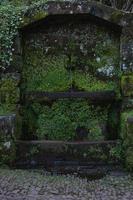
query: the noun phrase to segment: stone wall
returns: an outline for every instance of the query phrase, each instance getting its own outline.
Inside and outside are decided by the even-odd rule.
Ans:
[[[90,92],[91,88],[93,92],[109,89],[117,93],[116,99],[122,101],[122,108],[117,110],[119,104],[116,103],[109,108],[108,112],[113,111],[113,118],[112,122],[118,120],[119,135],[119,139],[122,139],[124,154],[126,162],[126,166],[129,170],[133,170],[133,87],[133,67],[132,56],[133,50],[132,25],[132,14],[127,14],[99,4],[89,2],[72,4],[67,2],[60,3],[54,2],[42,7],[42,10],[36,11],[32,15],[28,14],[24,17],[24,21],[20,33],[16,38],[14,45],[14,52],[12,65],[10,69],[1,74],[0,79],[0,154],[2,163],[13,163],[15,156],[15,150],[14,141],[22,136],[22,127],[21,125],[23,116],[26,116],[25,109],[25,105],[29,108],[30,103],[24,102],[24,93],[30,89],[30,91],[44,91],[43,89],[48,92],[55,87],[55,92],[66,91],[73,88],[77,90]],[[41,71],[42,69],[36,66],[41,66],[40,62],[49,67],[51,64],[61,67],[57,64],[62,64],[66,67],[70,66],[71,70],[67,69],[72,78],[75,68],[79,75],[73,82],[71,78],[61,80],[64,84],[63,86],[53,84],[50,88],[47,81],[43,83],[44,79],[47,80],[45,76],[39,79],[39,84],[36,80],[38,74],[38,70],[35,74],[36,69]],[[61,19],[65,19],[68,24],[69,29],[61,25],[59,28],[53,24],[45,30],[42,30],[43,24],[48,25],[48,15],[56,15],[61,14]],[[73,18],[74,14],[79,14],[83,16],[89,15],[92,20],[93,18],[93,24],[86,26],[83,18],[77,26],[75,22],[69,23]],[[88,57],[93,58],[89,64],[93,67],[87,71],[86,69],[82,70],[81,68],[82,64],[87,65]],[[109,54],[106,55],[107,51],[104,52],[104,42],[107,50],[106,41],[109,42],[111,48],[108,48]],[[110,76],[109,65],[111,61],[115,74]],[[49,54],[56,55],[56,58],[53,63],[51,61]],[[21,35],[22,31],[24,31],[25,42],[22,44]],[[94,24],[95,21],[104,27],[103,29]],[[119,45],[120,47],[120,58],[121,70],[119,67]],[[58,20],[53,16],[52,20],[55,20],[55,24],[57,25]],[[88,83],[89,73],[93,79]],[[74,38],[74,46],[72,40],[70,46],[68,41]],[[94,48],[99,42],[99,46],[98,50]],[[79,57],[82,57],[82,63],[80,63]],[[35,76],[33,83],[32,82],[33,73]],[[93,87],[88,84],[91,83],[94,82]],[[34,120],[32,117],[33,126],[35,125]],[[81,38],[86,42],[81,43]],[[38,33],[34,30],[38,27]],[[104,70],[104,69],[108,63],[108,68]],[[68,15],[70,15],[70,20],[67,19]],[[74,36],[73,38],[69,38],[70,35]],[[22,55],[22,47],[23,46],[24,50]],[[115,28],[110,30],[110,26]],[[54,30],[50,28],[54,26]],[[41,81],[43,85],[39,85]],[[120,115],[121,121],[118,119]],[[92,45],[90,50],[89,46]],[[64,49],[61,49],[63,45]],[[88,47],[89,51],[86,51]],[[45,60],[43,58],[45,54]],[[40,106],[36,107],[40,109]]]
[[[19,84],[20,86],[21,69],[22,65],[21,56],[21,49],[19,37],[15,40],[14,46],[14,50],[13,61],[12,61],[10,69],[4,70],[6,71],[1,71],[0,78],[0,164],[7,164],[11,166],[14,162],[16,154],[15,140],[20,137],[19,136],[21,131],[21,120],[19,112],[20,110],[20,89]]]

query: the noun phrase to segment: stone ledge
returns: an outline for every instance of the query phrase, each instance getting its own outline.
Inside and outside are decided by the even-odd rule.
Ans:
[[[62,98],[86,98],[90,100],[90,101],[107,102],[111,102],[116,100],[116,93],[113,91],[100,91],[98,92],[28,92],[23,96],[28,100],[37,100],[41,101],[40,100],[44,101],[45,99],[45,101],[50,100],[54,100]]]
[[[58,162],[69,161],[84,163],[90,162],[99,163],[118,163],[119,161],[116,157],[111,155],[111,150],[117,146],[118,142],[119,141],[102,141],[96,142],[98,141],[90,142],[73,142],[53,141],[16,141],[17,152],[17,156],[16,163],[21,165],[24,166],[28,164],[31,168],[32,165],[40,166],[43,166],[48,167],[46,166],[51,165]]]
[[[128,116],[127,121],[129,124],[133,124],[133,117],[129,117]]]

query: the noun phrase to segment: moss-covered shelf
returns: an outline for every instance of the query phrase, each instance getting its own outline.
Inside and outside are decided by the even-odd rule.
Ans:
[[[24,94],[24,98],[27,100],[43,101],[52,100],[60,99],[71,98],[86,98],[93,102],[93,101],[100,102],[108,102],[108,103],[112,102],[116,100],[116,93],[114,91],[110,91],[108,90],[106,91],[90,92],[73,92],[75,91],[67,92],[46,92],[40,91],[36,92],[32,91],[31,92],[27,92]]]

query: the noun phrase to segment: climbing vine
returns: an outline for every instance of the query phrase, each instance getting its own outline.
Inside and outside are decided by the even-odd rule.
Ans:
[[[22,22],[22,11],[20,8],[16,7],[16,8],[13,6],[9,4],[6,5],[0,6],[0,30],[1,28],[0,35],[0,67],[1,69],[5,69],[10,66],[10,64],[13,58],[12,59],[14,49],[13,48],[13,42],[17,33],[19,24]]]
[[[8,1],[4,1],[1,3],[0,1],[0,31],[0,69],[5,69],[9,67],[10,66],[13,59],[13,54],[14,50],[13,45],[15,39],[15,35],[16,37],[18,33],[18,29],[23,21],[23,18],[27,12],[30,15],[36,11],[38,11],[42,8],[43,4],[41,4],[47,2],[47,0],[42,0],[44,1],[33,2],[32,5],[27,6],[25,5],[17,4],[20,6],[16,6],[18,1],[16,1],[16,4],[9,3]]]

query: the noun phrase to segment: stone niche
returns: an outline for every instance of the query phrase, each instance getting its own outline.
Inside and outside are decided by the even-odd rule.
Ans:
[[[21,94],[23,125],[23,139],[65,140],[69,141],[82,140],[92,141],[103,140],[111,140],[118,139],[119,117],[119,112],[120,106],[119,99],[120,95],[119,84],[119,55],[120,35],[119,28],[98,18],[88,14],[69,15],[52,15],[37,23],[32,26],[25,28],[22,33],[23,41],[23,64],[21,90]]]

